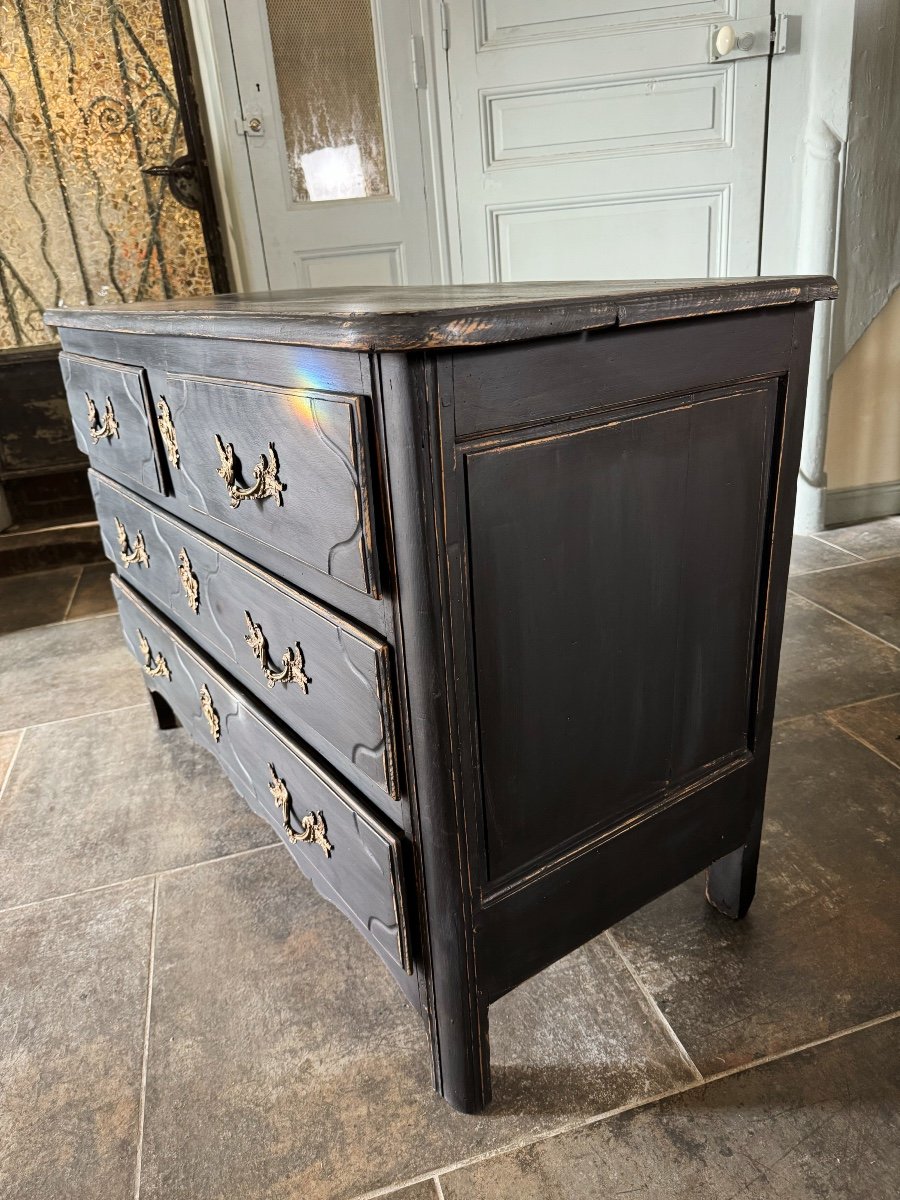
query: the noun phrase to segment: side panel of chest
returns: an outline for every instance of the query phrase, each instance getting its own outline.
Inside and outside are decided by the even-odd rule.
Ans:
[[[794,315],[786,310],[767,323],[773,336],[768,346],[758,341],[756,313],[745,320],[750,343],[740,343],[741,318],[723,318],[740,349],[731,361],[721,352],[719,320],[696,323],[689,338],[694,389],[675,390],[685,372],[667,368],[646,337],[647,373],[636,378],[630,334],[605,334],[602,356],[591,338],[567,345],[572,364],[553,417],[544,380],[527,369],[536,352],[552,358],[551,341],[508,352],[507,392],[520,392],[519,410],[529,412],[532,383],[541,393],[540,422],[496,434],[459,438],[451,404],[456,374],[450,361],[437,363],[449,500],[447,559],[454,599],[454,653],[465,665],[459,690],[470,737],[460,737],[463,771],[468,773],[482,893],[488,898],[588,843],[728,771],[738,771],[753,759],[763,603],[783,415],[783,377]],[[659,326],[661,350],[672,342],[668,327]],[[628,370],[615,382],[619,354]],[[466,352],[468,375],[473,373],[473,352]]]

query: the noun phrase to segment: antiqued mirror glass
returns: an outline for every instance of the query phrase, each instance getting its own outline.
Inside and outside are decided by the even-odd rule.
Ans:
[[[383,196],[390,192],[372,12],[369,0],[340,0],[329,4],[319,0],[266,0],[272,49],[284,133],[288,172],[295,201],[322,201]]]
[[[175,201],[164,178],[145,175],[144,167],[169,164],[186,151],[160,0],[6,0],[0,6],[0,348],[45,343],[52,339],[40,316],[46,307],[161,298],[212,291],[199,215]]]

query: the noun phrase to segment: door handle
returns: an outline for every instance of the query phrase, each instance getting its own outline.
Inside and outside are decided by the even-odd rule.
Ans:
[[[755,18],[708,27],[708,61],[713,62],[786,53],[788,37],[792,31],[791,18],[785,14],[776,14],[771,24],[764,18]]]
[[[201,208],[202,198],[195,161],[190,154],[178,156],[171,164],[158,164],[142,168],[142,173],[148,176],[164,178],[168,184],[169,190],[178,203],[189,209],[196,211]]]

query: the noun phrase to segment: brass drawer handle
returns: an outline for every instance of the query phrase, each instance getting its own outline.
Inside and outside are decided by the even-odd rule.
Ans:
[[[144,671],[150,677],[161,677],[171,681],[171,672],[162,653],[158,652],[154,658],[149,643],[142,631],[137,629],[139,644],[144,660]]]
[[[284,832],[291,843],[305,843],[318,845],[329,859],[334,846],[327,839],[327,829],[322,812],[309,811],[300,821],[300,832],[295,831],[290,821],[291,809],[291,797],[284,780],[277,775],[274,764],[268,763],[271,779],[268,786],[276,805],[280,808]]]
[[[248,630],[245,640],[260,663],[262,671],[269,687],[273,689],[276,683],[297,683],[304,693],[308,693],[310,681],[304,670],[304,656],[299,643],[287,649],[282,656],[282,671],[276,672],[268,663],[268,641],[261,627],[254,622],[249,612],[245,611],[244,615]]]
[[[110,396],[106,398],[104,418],[101,422],[95,402],[89,394],[85,392],[88,416],[88,430],[92,441],[95,445],[104,439],[119,438],[119,427],[114,412]]]
[[[167,456],[172,466],[180,470],[180,458],[174,425],[169,407],[165,398],[162,397],[157,405],[159,417],[159,425]]]
[[[203,684],[200,691],[200,704],[201,710],[208,723],[214,741],[218,743],[220,739],[220,721],[219,716],[214,706],[211,694],[206,684]]]
[[[189,606],[195,614],[199,611],[199,582],[197,576],[193,573],[192,566],[186,550],[183,546],[180,550],[178,571],[183,589]]]
[[[130,545],[127,532],[119,517],[114,517],[119,548],[119,559],[126,568],[132,565],[142,565],[149,568],[149,555],[147,551],[142,531],[138,530],[134,540],[133,549]]]
[[[237,508],[243,500],[250,499],[264,500],[272,497],[278,506],[282,506],[281,492],[285,489],[285,485],[278,479],[277,474],[279,466],[274,444],[269,442],[269,458],[264,454],[260,455],[259,461],[253,469],[254,483],[248,487],[242,487],[236,481],[234,462],[234,450],[231,444],[225,445],[217,433],[215,439],[221,462],[216,472],[225,482],[232,508]]]

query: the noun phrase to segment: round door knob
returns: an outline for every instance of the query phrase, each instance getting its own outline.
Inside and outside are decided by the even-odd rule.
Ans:
[[[728,25],[719,28],[715,38],[715,45],[716,51],[719,56],[724,56],[730,53],[734,48],[736,44],[736,36],[735,31],[732,26]]]
[[[248,123],[248,127],[250,131],[256,133],[260,131],[262,127],[262,122],[260,118],[254,116]]]

